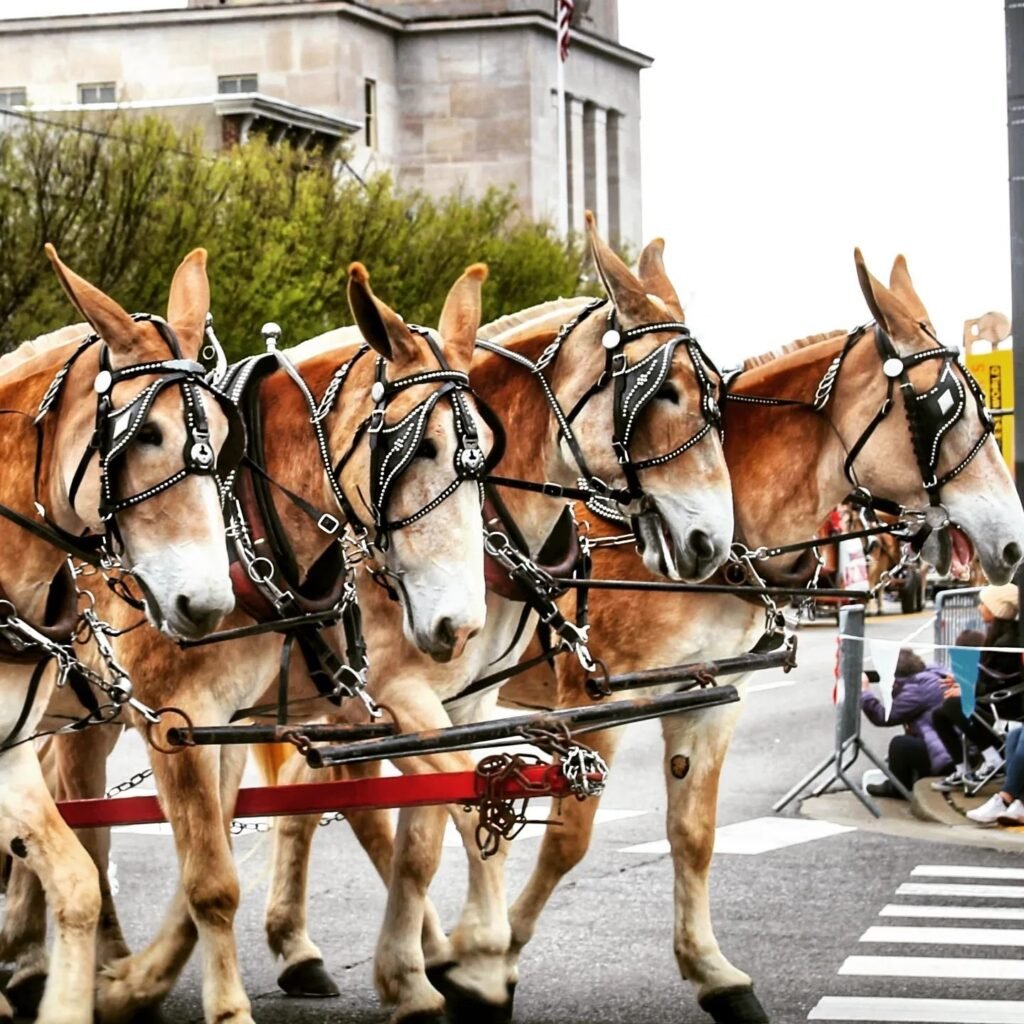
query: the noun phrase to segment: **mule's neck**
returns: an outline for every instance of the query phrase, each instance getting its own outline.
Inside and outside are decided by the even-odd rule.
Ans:
[[[856,438],[840,438],[830,419],[836,407],[852,389],[866,385],[859,367],[870,345],[863,338],[847,355],[827,406],[821,413],[810,407],[820,380],[847,340],[842,336],[778,358],[741,375],[729,391],[740,396],[764,396],[807,402],[807,406],[761,405],[738,401],[728,402],[725,423],[725,453],[732,481],[738,539],[749,547],[786,544],[812,538],[824,519],[854,488],[844,472],[845,446]],[[780,566],[795,564],[800,555],[793,555],[779,560]]]
[[[496,475],[537,482],[556,478],[561,461],[555,418],[541,388],[528,369],[503,356],[479,348],[472,364],[471,377],[474,390],[499,417],[506,431],[506,450],[495,471]],[[512,488],[500,488],[500,494],[532,552],[536,554],[553,529],[564,507],[563,503],[546,496]],[[510,341],[505,347],[535,363],[545,348],[555,337],[556,327],[523,339]]]

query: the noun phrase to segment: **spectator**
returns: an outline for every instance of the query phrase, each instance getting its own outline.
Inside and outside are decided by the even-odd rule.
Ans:
[[[950,776],[933,784],[933,788],[948,792],[967,783],[984,782],[996,776],[1004,766],[995,725],[996,714],[1003,720],[1021,720],[1024,716],[1024,693],[1016,692],[997,702],[986,699],[996,692],[1017,687],[1021,682],[1021,658],[1017,651],[984,650],[981,656],[976,683],[977,708],[969,718],[963,714],[958,688],[952,690],[935,716],[935,726],[954,761],[962,760],[962,733],[980,753],[982,761],[975,775],[966,762],[960,764]],[[979,595],[979,612],[986,627],[983,644],[971,643],[966,645],[990,648],[1018,647],[1018,592],[1015,584],[983,587]],[[957,641],[959,646],[963,635]]]
[[[890,740],[888,755],[889,769],[905,788],[912,789],[918,778],[941,774],[952,768],[953,762],[934,727],[932,720],[935,710],[942,705],[945,695],[942,682],[947,672],[940,666],[928,666],[909,649],[901,649],[895,671],[892,706],[887,720],[882,702],[871,690],[866,675],[862,684],[861,707],[866,717],[876,726],[903,725],[904,732]],[[902,794],[886,779],[881,785],[869,784],[866,790],[873,795],[897,797]]]
[[[1008,734],[1006,744],[1006,779],[1004,789],[992,797],[978,808],[967,812],[967,817],[979,824],[987,824],[1024,825],[1024,804],[1021,799],[1024,795],[1024,742],[1020,742],[1024,736],[1024,728],[1017,727]]]

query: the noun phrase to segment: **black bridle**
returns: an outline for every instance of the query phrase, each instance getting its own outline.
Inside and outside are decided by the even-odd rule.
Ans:
[[[566,414],[557,399],[546,374],[572,332],[608,300],[598,299],[586,305],[575,318],[565,323],[535,364],[520,354],[490,342],[478,340],[478,346],[526,367],[539,381],[559,428],[559,434],[570,450],[580,475],[581,488],[568,488],[550,483],[537,484],[489,475],[489,482],[520,489],[539,490],[552,496],[591,500],[599,497],[625,506],[644,497],[639,472],[674,460],[714,431],[722,431],[721,415],[708,368],[721,380],[718,370],[683,322],[671,321],[641,325],[622,331],[614,305],[609,305],[607,317],[608,327],[601,338],[606,357],[603,371]],[[669,377],[674,353],[682,345],[691,359],[700,392],[700,408],[704,423],[690,438],[669,452],[635,462],[629,450],[637,421]],[[571,425],[589,401],[609,386],[613,385],[613,431],[610,443],[627,482],[626,488],[614,488],[591,471]],[[631,366],[625,346],[647,334],[672,331],[674,336]]]
[[[33,420],[37,433],[34,485],[35,506],[43,525],[1,504],[0,514],[83,561],[93,562],[112,557],[122,542],[116,519],[117,514],[163,492],[190,475],[218,475],[223,478],[238,464],[245,447],[244,427],[233,403],[206,380],[207,371],[201,364],[184,358],[175,332],[162,318],[149,314],[134,314],[133,321],[151,323],[168,346],[172,359],[148,361],[112,371],[109,349],[99,334],[87,335],[57,373],[43,397]],[[87,469],[94,457],[99,459],[100,481],[99,515],[105,526],[105,534],[95,537],[75,537],[48,517],[42,498],[43,425],[47,416],[57,411],[70,370],[86,350],[99,343],[99,370],[94,383],[97,405],[94,430],[73,476],[68,497],[72,509]],[[127,449],[139,434],[158,395],[172,385],[178,387],[182,395],[186,438],[182,454],[182,468],[157,484],[129,497],[118,497],[118,485]],[[229,433],[219,458],[215,458],[210,439],[208,418],[199,392],[206,391],[216,399],[228,419]],[[120,382],[142,376],[157,377],[122,408],[114,407],[113,391]]]
[[[375,547],[383,551],[388,549],[390,534],[419,521],[443,503],[465,482],[476,482],[482,496],[482,482],[488,470],[500,457],[503,444],[496,444],[489,457],[482,451],[478,429],[465,397],[471,390],[468,374],[450,367],[430,330],[414,325],[407,325],[409,330],[425,339],[438,364],[438,369],[425,371],[394,380],[387,380],[385,358],[377,356],[371,395],[374,405],[372,412],[359,424],[345,453],[332,467],[330,477],[335,495],[346,519],[352,526],[366,533],[369,529],[345,493],[341,481],[342,473],[363,437],[367,437],[370,453],[370,500],[362,499],[371,513]],[[389,518],[388,509],[395,485],[419,452],[432,414],[442,400],[450,403],[457,443],[453,459],[454,479],[415,513],[396,519]],[[411,387],[434,384],[440,385],[400,420],[390,424],[386,421],[388,406],[395,396]],[[370,350],[364,345],[355,356],[335,373],[317,413],[320,419],[327,415],[336,403],[351,367]],[[481,415],[492,427],[498,422],[481,407]],[[502,439],[499,429],[495,440]]]
[[[916,512],[890,500],[873,495],[858,480],[855,461],[877,429],[893,410],[897,382],[901,392],[913,450],[923,489],[928,495],[929,507],[917,513],[925,521],[910,543],[919,552],[930,533],[949,525],[949,515],[941,499],[941,489],[959,475],[978,454],[995,426],[986,406],[983,392],[954,350],[941,345],[928,324],[919,321],[918,326],[935,343],[935,347],[901,356],[889,336],[879,324],[874,325],[874,336],[886,385],[885,397],[878,410],[847,452],[844,461],[844,473],[854,489],[851,500],[868,509],[898,516]],[[865,325],[850,332],[842,349],[829,366],[817,387],[813,402],[754,395],[740,395],[727,388],[725,400],[767,405],[800,406],[824,414],[847,355],[873,325]],[[944,439],[965,415],[968,407],[968,392],[973,396],[982,426],[981,434],[964,457],[951,469],[939,476],[938,469]],[[916,390],[910,379],[910,370],[930,360],[940,360],[941,366],[934,385],[923,392]]]

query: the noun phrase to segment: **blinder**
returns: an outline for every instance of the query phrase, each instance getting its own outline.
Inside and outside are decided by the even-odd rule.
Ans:
[[[98,457],[100,469],[100,517],[110,524],[107,532],[118,535],[114,517],[117,512],[136,505],[166,490],[190,475],[216,475],[225,479],[237,466],[245,450],[245,428],[237,408],[228,398],[206,380],[207,370],[199,363],[183,358],[178,340],[172,328],[160,318],[149,314],[135,314],[133,320],[150,322],[167,344],[174,358],[132,365],[118,370],[111,369],[109,350],[105,344],[100,351],[100,368],[94,383],[97,399],[95,426],[92,437],[76,469],[69,491],[69,500],[72,506],[94,455]],[[117,475],[129,446],[138,437],[158,396],[169,387],[178,387],[183,397],[186,437],[182,452],[182,468],[159,483],[129,497],[116,497]],[[205,390],[216,399],[228,420],[228,434],[219,457],[215,457],[210,438],[209,422],[200,392]],[[58,399],[68,372],[75,359],[89,346],[102,339],[95,334],[84,342],[61,371],[41,403],[37,422],[51,409]],[[114,406],[113,392],[117,384],[141,376],[158,377],[121,408]]]

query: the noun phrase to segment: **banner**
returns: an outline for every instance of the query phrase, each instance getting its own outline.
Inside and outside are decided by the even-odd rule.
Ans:
[[[969,717],[974,712],[976,704],[976,682],[980,657],[982,652],[981,648],[951,647],[948,651],[953,675],[960,689],[960,695],[961,705],[964,715]]]
[[[965,359],[967,367],[977,381],[985,395],[988,407],[994,410],[1013,407],[1014,397],[1013,363],[1012,350],[1003,348],[982,354],[968,354]],[[1014,473],[1014,431],[1013,416],[996,416],[994,420],[995,428],[995,438],[1010,472]]]

